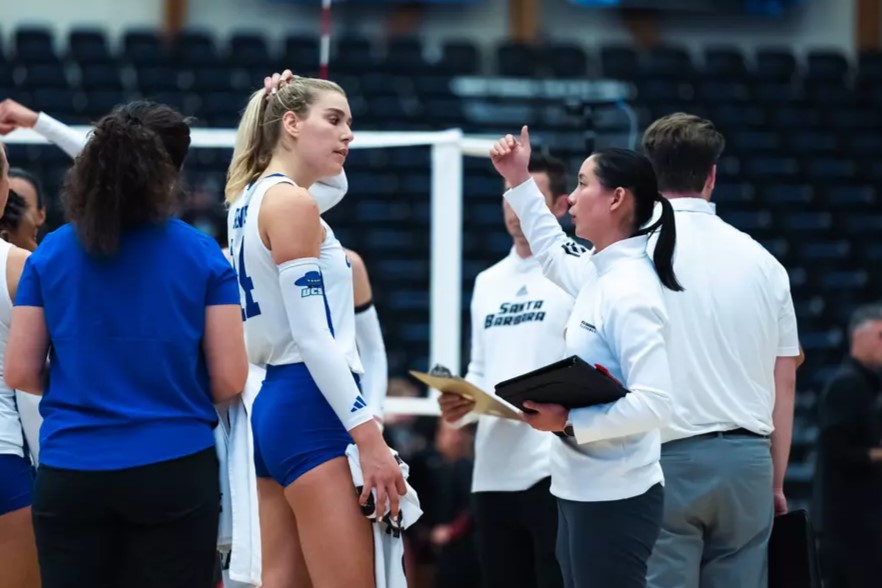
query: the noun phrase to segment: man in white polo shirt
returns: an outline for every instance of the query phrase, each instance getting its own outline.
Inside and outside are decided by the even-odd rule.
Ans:
[[[557,504],[550,492],[550,450],[553,434],[534,430],[525,423],[481,415],[477,429],[473,481],[477,542],[482,571],[482,585],[487,588],[563,588],[563,580],[555,554],[557,527]],[[493,392],[497,383],[562,359],[564,355],[564,329],[573,304],[573,298],[543,276],[539,262],[534,259],[515,212],[503,201],[505,226],[515,242],[508,256],[477,276],[471,303],[471,356],[466,379],[485,391]],[[551,211],[559,218],[567,212],[565,168],[563,163],[551,157],[534,156],[529,168]],[[475,420],[468,414],[474,405],[453,394],[443,394],[439,399],[444,419],[457,424]],[[582,245],[568,243],[574,254],[584,252]]]
[[[717,163],[726,143],[711,122],[688,114],[672,114],[653,123],[644,134],[643,146],[656,171],[660,190],[675,209],[677,241],[674,269],[685,293],[664,293],[670,321],[669,353],[671,369],[674,416],[670,427],[662,431],[662,465],[666,481],[663,529],[650,559],[648,579],[651,588],[713,588],[758,587],[767,585],[767,548],[774,515],[786,512],[783,484],[790,449],[796,368],[800,351],[788,275],[783,266],[752,238],[722,221],[709,201],[715,185]]]

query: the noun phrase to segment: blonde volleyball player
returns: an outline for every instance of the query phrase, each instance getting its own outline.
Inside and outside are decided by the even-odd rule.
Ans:
[[[24,450],[22,429],[16,406],[14,391],[0,377],[0,571],[0,588],[37,588],[40,584],[36,546],[31,517],[32,490],[34,478],[33,468]],[[0,297],[0,359],[5,354],[12,314],[12,307],[21,273],[29,253],[4,241],[0,241]],[[5,208],[9,191],[8,165],[4,148],[0,144],[0,210]]]
[[[278,89],[267,96],[264,90],[254,93],[243,115],[228,176],[227,199],[231,204],[228,223],[232,256],[239,278],[245,332],[251,363],[267,366],[267,374],[253,408],[252,419],[261,503],[262,544],[284,552],[289,567],[265,570],[263,585],[268,588],[283,586],[373,587],[373,549],[370,524],[363,514],[373,494],[381,508],[389,502],[393,517],[398,515],[400,496],[407,492],[401,472],[358,386],[358,375],[362,370],[356,349],[352,275],[349,261],[329,226],[320,219],[318,204],[305,188],[320,178],[340,174],[352,139],[350,106],[342,89],[332,82],[306,78],[280,79]],[[344,450],[353,440],[358,447],[365,483],[360,495],[355,492]]]

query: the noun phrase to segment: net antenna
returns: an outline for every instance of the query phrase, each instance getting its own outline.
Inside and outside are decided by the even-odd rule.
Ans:
[[[328,68],[330,52],[331,28],[331,0],[322,0],[322,7],[320,21],[320,44],[319,67],[318,78],[328,80]]]

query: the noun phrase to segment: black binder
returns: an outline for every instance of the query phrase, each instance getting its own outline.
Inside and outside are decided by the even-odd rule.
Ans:
[[[495,389],[497,395],[526,412],[531,412],[522,406],[525,401],[559,404],[569,409],[579,408],[613,402],[625,396],[628,392],[621,384],[602,370],[590,365],[576,356],[571,357],[499,383]]]
[[[812,528],[806,510],[797,510],[775,517],[768,548],[769,552],[769,588],[821,588],[821,575]]]

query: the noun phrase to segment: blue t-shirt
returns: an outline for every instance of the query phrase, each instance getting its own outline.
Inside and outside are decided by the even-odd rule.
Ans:
[[[158,226],[133,228],[123,233],[117,253],[104,259],[85,252],[72,225],[65,225],[47,236],[27,261],[18,288],[15,305],[43,307],[51,343],[49,380],[39,409],[44,419],[40,433],[41,463],[54,467],[78,470],[114,470],[156,463],[196,453],[213,445],[217,415],[213,407],[203,346],[206,306],[240,304],[236,275],[215,241],[180,220],[170,220]]]

